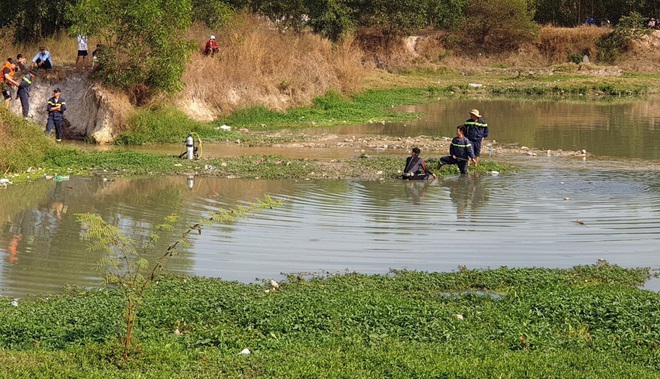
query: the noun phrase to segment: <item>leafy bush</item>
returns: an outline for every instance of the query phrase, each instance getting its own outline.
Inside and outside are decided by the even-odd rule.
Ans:
[[[597,42],[598,52],[598,56],[600,60],[611,64],[615,63],[620,56],[632,48],[632,43],[646,35],[652,33],[652,29],[638,27],[643,25],[645,18],[636,12],[632,12],[629,16],[624,17],[623,16],[612,32],[604,36]]]
[[[234,10],[232,6],[222,1],[212,0],[192,0],[192,20],[201,22],[210,28],[218,28],[227,23],[228,19],[234,12]]]
[[[174,91],[181,88],[181,78],[190,53],[195,48],[182,37],[191,24],[191,0],[164,0],[144,1],[122,0],[80,0],[76,6],[72,8],[72,16],[76,21],[71,31],[100,36],[104,43],[104,47],[98,57],[95,76],[107,85],[127,89],[133,97],[133,101],[139,105],[145,103],[156,90]]]
[[[129,131],[123,133],[119,135],[116,141],[117,144],[134,145],[139,145],[149,143],[163,143],[184,142],[189,132],[196,132],[206,136],[210,134],[217,135],[227,135],[228,133],[213,130],[210,125],[194,121],[179,110],[171,109],[140,109],[133,115],[129,121]]]
[[[77,0],[62,0],[57,2],[51,1],[4,1],[0,2],[0,27],[10,26],[14,31],[14,41],[9,41],[3,40],[3,44],[8,42],[25,43],[37,43],[48,37],[55,35],[71,26],[72,22],[67,13],[68,10]]]
[[[528,0],[470,0],[465,10],[465,17],[462,29],[466,43],[470,46],[480,50],[497,52],[517,48],[520,44],[534,40],[539,30],[539,26],[533,21],[534,11],[528,4]]]

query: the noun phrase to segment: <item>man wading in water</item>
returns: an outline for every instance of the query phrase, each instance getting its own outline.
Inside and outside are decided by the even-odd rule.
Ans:
[[[441,169],[443,165],[447,165],[456,164],[458,167],[461,174],[467,174],[470,160],[474,160],[476,168],[477,161],[472,146],[471,141],[465,137],[465,125],[457,126],[457,136],[453,138],[450,147],[450,155],[448,156],[441,157],[437,168]]]
[[[425,180],[431,177],[436,178],[436,175],[431,172],[428,168],[425,161],[419,157],[421,150],[417,147],[413,147],[411,156],[406,159],[406,165],[403,172],[402,177],[403,179],[414,180]]]

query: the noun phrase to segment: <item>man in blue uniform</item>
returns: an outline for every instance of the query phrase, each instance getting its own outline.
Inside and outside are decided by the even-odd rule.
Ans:
[[[482,117],[477,109],[472,109],[470,112],[470,119],[467,120],[464,125],[466,128],[465,135],[471,142],[475,158],[474,162],[476,167],[478,163],[481,150],[482,141],[489,136],[489,132],[488,125]]]
[[[29,115],[29,99],[31,86],[33,81],[37,75],[35,70],[30,70],[23,78],[21,82],[18,87],[17,94],[17,98],[19,98],[21,102],[22,108],[22,113],[24,118],[27,118]]]
[[[47,105],[48,117],[45,134],[49,135],[55,126],[56,140],[58,142],[60,142],[62,138],[62,131],[63,113],[66,109],[66,104],[65,100],[61,96],[61,90],[57,87],[54,91],[54,96],[49,99]]]
[[[450,155],[448,156],[441,157],[438,165],[438,169],[447,164],[456,164],[462,174],[468,173],[469,162],[471,158],[474,162],[476,167],[476,159],[470,140],[465,137],[466,127],[463,125],[457,127],[457,136],[453,138],[450,147]]]

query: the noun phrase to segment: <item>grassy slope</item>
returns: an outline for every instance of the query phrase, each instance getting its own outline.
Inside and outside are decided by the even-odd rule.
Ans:
[[[16,378],[45,377],[84,377],[88,378],[157,377],[207,378],[228,377],[283,378],[342,378],[521,377],[604,378],[619,377],[656,378],[660,368],[659,294],[633,288],[650,275],[646,269],[627,270],[605,264],[567,269],[531,269],[463,270],[453,273],[400,272],[371,276],[352,274],[309,279],[291,275],[276,291],[262,285],[249,285],[199,278],[167,279],[151,288],[142,311],[138,336],[142,350],[128,362],[117,362],[116,339],[121,303],[116,291],[85,292],[39,300],[20,300],[17,307],[10,306],[10,299],[0,300],[0,376]],[[249,355],[237,354],[246,347],[253,352]]]

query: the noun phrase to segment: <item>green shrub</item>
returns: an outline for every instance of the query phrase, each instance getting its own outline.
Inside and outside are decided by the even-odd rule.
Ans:
[[[130,132],[125,132],[119,135],[116,141],[117,144],[134,145],[139,145],[149,143],[161,143],[184,142],[189,132],[195,132],[199,133],[209,127],[207,125],[193,120],[179,110],[154,110],[142,109],[137,111],[129,121],[129,128]]]
[[[597,47],[599,48],[598,55],[599,60],[612,64],[616,62],[622,54],[628,51],[632,48],[633,42],[640,39],[644,36],[652,33],[652,29],[638,27],[644,23],[645,18],[636,12],[631,12],[630,16],[622,17],[612,32],[605,35],[597,42]]]

